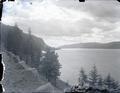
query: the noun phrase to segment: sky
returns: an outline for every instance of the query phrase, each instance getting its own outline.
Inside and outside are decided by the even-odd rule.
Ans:
[[[17,0],[14,2],[5,2],[4,5],[4,10],[2,22],[5,24],[10,25],[14,25],[16,22],[20,28],[26,33],[28,33],[28,29],[31,29],[32,33],[33,34],[39,37],[42,37],[47,44],[51,46],[56,47],[67,44],[77,43],[84,42],[99,42],[103,43],[115,41],[120,41],[120,11],[120,3],[115,0],[88,0],[84,3],[82,2],[78,2],[78,0]]]

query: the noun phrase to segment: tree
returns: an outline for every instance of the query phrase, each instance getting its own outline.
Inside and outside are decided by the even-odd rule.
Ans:
[[[89,76],[89,85],[93,87],[95,87],[97,85],[98,81],[98,77],[99,77],[97,69],[95,65],[94,65],[92,70],[90,71]]]
[[[41,62],[40,69],[39,71],[44,75],[42,76],[45,76],[49,83],[50,82],[56,84],[56,80],[58,77],[59,75],[60,77],[60,70],[61,66],[58,60],[58,55],[54,52],[56,51],[47,50],[47,51],[43,58]]]
[[[116,80],[110,76],[112,75],[108,74],[104,81],[105,87],[109,90],[115,90],[119,89],[119,82],[118,81],[114,81]]]
[[[21,46],[22,40],[22,30],[19,29],[17,24],[15,24],[15,26],[11,29],[9,29],[7,36],[7,50],[8,50],[12,52],[17,55],[19,55],[21,51],[22,45]]]
[[[26,55],[30,55],[31,57],[32,51],[32,45],[33,37],[32,39],[31,29],[29,29],[28,32],[28,36],[26,36],[25,45],[25,51],[24,51]]]
[[[24,37],[25,38],[23,44],[24,46],[23,51],[24,57],[25,55],[24,59],[29,66],[36,68],[38,68],[38,67],[40,63],[40,58],[42,55],[42,51],[41,47],[45,46],[43,45],[45,44],[41,42],[43,42],[42,39],[38,38],[33,35],[32,35],[31,31],[32,32],[30,28],[28,31],[28,34],[25,34]]]
[[[28,34],[23,33],[23,31],[19,29],[17,24],[15,24],[15,26],[9,28],[9,30],[6,30],[6,36],[7,36],[6,40],[5,44],[6,42],[5,48],[9,51],[20,57],[20,59],[24,60],[26,63],[27,64],[32,67],[38,68],[40,62],[40,58],[42,55],[42,51],[46,46],[46,45],[42,39],[34,36],[34,35],[31,34],[31,29],[29,29]]]
[[[112,87],[113,79],[110,74],[108,74],[104,81],[104,83],[106,87],[106,88],[111,89]]]
[[[103,80],[102,76],[99,75],[98,80],[98,87],[101,88],[103,87]]]
[[[86,85],[84,84],[87,84],[88,79],[87,81],[87,76],[83,68],[81,68],[79,76],[79,84],[82,88],[83,87]]]
[[[23,43],[24,43],[24,48],[23,49],[24,51],[23,52],[25,55],[24,54],[26,63],[27,64],[30,66],[32,66],[32,56],[33,52],[32,54],[33,49],[32,45],[33,46],[32,42],[33,44],[33,37],[32,39],[31,29],[28,30],[28,35],[25,36],[25,39]]]

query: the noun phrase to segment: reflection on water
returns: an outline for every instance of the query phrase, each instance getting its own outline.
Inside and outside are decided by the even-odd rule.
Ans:
[[[120,64],[120,49],[63,49],[61,50],[57,50],[57,52],[59,56],[59,60],[62,66],[61,71],[61,77],[64,81],[68,81],[70,84],[74,84],[78,82],[77,81],[79,73],[80,68],[82,67],[88,72],[93,65],[96,64],[97,68],[100,73],[101,74],[105,75],[110,72],[115,79],[120,80],[120,70],[119,72]]]

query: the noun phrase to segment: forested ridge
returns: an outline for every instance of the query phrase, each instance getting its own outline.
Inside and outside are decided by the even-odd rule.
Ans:
[[[17,25],[17,24],[14,26],[9,26],[2,24],[1,34],[2,38],[2,46],[1,46],[4,50],[2,51],[6,50],[11,52],[20,57],[20,59],[26,61],[26,63],[27,63],[32,66],[33,65],[35,65],[29,62],[31,61],[35,61],[39,60],[42,55],[42,51],[46,51],[46,50],[50,49],[50,47],[44,43],[43,39],[36,37],[33,35],[32,34],[30,30],[29,29],[28,33],[24,33]]]
[[[32,32],[29,28],[28,33],[24,33],[23,30],[20,29],[16,23],[14,26],[9,26],[2,24],[1,32],[2,40],[1,44],[1,48],[3,52],[10,52],[19,57],[21,61],[24,61],[26,65],[27,65],[32,68],[34,68],[38,71],[39,75],[43,75],[41,76],[45,77],[46,81],[50,82],[53,85],[60,88],[61,86],[56,82],[59,82],[60,81],[59,76],[60,76],[60,72],[61,64],[59,63],[58,56],[53,47],[51,47],[46,44],[45,43],[42,38],[37,37],[33,35],[32,36]],[[61,84],[65,85],[65,82],[61,83]],[[64,89],[63,87],[62,89]]]

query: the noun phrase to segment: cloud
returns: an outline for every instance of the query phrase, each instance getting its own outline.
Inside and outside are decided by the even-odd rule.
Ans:
[[[119,9],[120,11],[120,6],[118,1],[116,0],[102,0],[100,1],[96,0],[92,1],[90,0],[86,0],[86,2],[84,3],[79,3],[78,0],[59,0],[59,2],[57,2],[57,5],[60,6],[74,9],[80,11],[88,12],[89,13],[96,18],[102,20],[107,20],[113,22],[115,22],[119,20],[120,18],[119,19],[120,14]]]
[[[113,1],[108,2],[110,1],[100,1],[102,2],[98,1],[100,2],[95,1],[97,2],[92,2],[86,3],[87,8],[86,6],[85,9],[82,10],[87,11],[95,17],[99,19],[100,20],[106,20],[111,22],[115,22],[120,20],[120,16],[119,18],[120,14],[120,11],[119,13],[120,7],[120,6],[118,2],[115,2],[115,0]]]
[[[32,0],[30,1],[26,1],[24,2],[20,1],[13,3],[5,3],[3,21],[4,23],[13,25],[15,21],[16,22],[18,23],[19,27],[25,31],[23,32],[27,32],[28,28],[31,28],[33,34],[37,36],[43,37],[44,39],[49,41],[52,45],[55,41],[54,38],[50,38],[52,37],[56,37],[57,42],[61,41],[61,44],[69,43],[69,42],[73,43],[80,42],[105,42],[116,41],[120,40],[119,33],[120,35],[120,27],[119,29],[120,21],[120,17],[119,19],[120,13],[120,6],[118,2],[114,0],[106,1],[92,1],[88,0],[84,3],[81,3],[76,0],[39,0]],[[64,35],[64,38],[60,38],[58,37],[63,37]],[[47,36],[48,38],[45,37]]]

